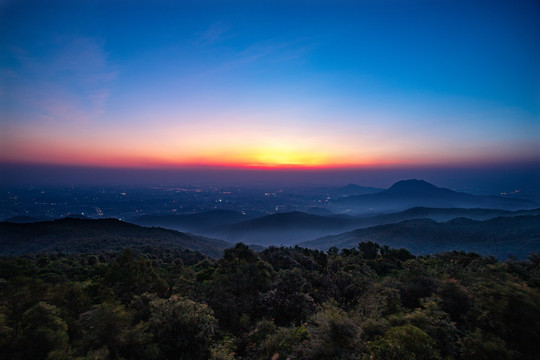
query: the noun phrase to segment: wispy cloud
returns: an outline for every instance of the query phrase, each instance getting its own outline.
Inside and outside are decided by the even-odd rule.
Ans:
[[[12,103],[11,111],[15,111],[27,119],[53,121],[58,123],[87,121],[106,112],[106,105],[111,92],[110,85],[119,73],[110,65],[109,55],[105,50],[103,42],[91,37],[77,37],[65,35],[51,37],[42,47],[28,49],[18,48],[10,48],[7,55],[11,57],[12,65],[1,70],[4,85],[0,96],[5,97],[9,96]]]
[[[222,61],[218,65],[214,64],[211,69],[205,72],[205,75],[234,71],[241,69],[248,65],[263,66],[283,66],[287,63],[301,62],[305,60],[306,54],[313,50],[313,45],[309,44],[302,40],[283,42],[266,41],[252,44],[242,49],[230,52],[222,57]]]
[[[93,106],[95,114],[101,114],[105,112],[106,108],[106,103],[111,91],[108,89],[103,88],[92,92],[89,94],[89,98]]]
[[[241,51],[237,52],[234,56],[234,59],[230,62],[234,64],[236,63],[240,64],[254,62],[254,61],[263,60],[273,62],[285,62],[295,60],[300,58],[312,49],[312,47],[301,43],[301,41],[292,41],[294,42],[268,43],[260,43],[254,44]]]
[[[230,30],[230,27],[226,25],[221,22],[213,23],[209,28],[204,31],[197,34],[195,39],[194,44],[198,46],[204,46],[211,45],[223,39],[225,34]]]

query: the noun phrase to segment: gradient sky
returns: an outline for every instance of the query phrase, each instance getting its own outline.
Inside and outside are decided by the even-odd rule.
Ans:
[[[266,168],[317,168],[497,166],[540,163],[540,4],[536,1],[205,1],[0,1],[0,163],[139,168],[180,168],[188,166],[220,166]]]

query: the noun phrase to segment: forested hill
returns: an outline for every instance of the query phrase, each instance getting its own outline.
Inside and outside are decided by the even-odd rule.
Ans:
[[[184,231],[198,233],[203,233],[214,227],[240,222],[252,218],[237,211],[225,210],[214,210],[200,213],[173,215],[145,215],[131,218],[127,221],[143,226],[157,226],[180,231]]]
[[[502,216],[507,217],[529,215],[540,215],[540,208],[525,210],[521,210],[513,211],[496,209],[474,208],[437,208],[415,207],[400,212],[366,217],[362,217],[364,224],[378,225],[394,223],[400,222],[406,220],[426,218],[439,222],[447,221],[461,217],[476,220],[486,220]]]
[[[491,257],[484,257],[471,253],[455,252],[416,258],[406,250],[383,247],[373,243],[361,243],[357,248],[324,252],[302,248],[269,248],[257,254],[241,243],[226,251],[220,260],[205,259],[196,263],[180,262],[165,252],[136,254],[128,250],[114,256],[44,254],[20,257],[0,257],[0,358],[13,360],[42,359],[88,360],[92,359],[161,360],[175,359],[252,360],[284,359],[389,360],[470,360],[491,359],[536,360],[540,351],[540,255],[531,256],[529,261],[510,261],[502,263]]]
[[[345,210],[351,213],[396,212],[413,207],[456,208],[475,208],[498,209],[512,210],[531,209],[538,208],[539,204],[529,200],[496,196],[479,196],[461,192],[457,192],[444,188],[440,188],[421,180],[412,179],[397,182],[388,189],[374,194],[359,195],[343,197],[333,200],[329,209],[339,213]]]
[[[295,211],[291,212],[277,213],[237,223],[219,227],[213,229],[211,234],[231,242],[241,242],[258,244],[263,246],[278,245],[293,245],[301,241],[312,239],[331,233],[337,233],[359,227],[362,223],[362,219],[351,217],[323,216]]]
[[[343,248],[355,247],[359,242],[371,241],[388,246],[407,249],[415,254],[427,254],[454,250],[473,251],[485,255],[493,255],[503,260],[513,255],[523,260],[531,253],[540,251],[540,215],[527,215],[525,216],[499,217],[483,221],[477,221],[465,218],[459,218],[441,223],[426,219],[409,220],[394,224],[381,225],[352,231],[336,235],[332,235],[299,244],[301,246],[315,249],[326,250],[332,247]]]
[[[130,248],[137,249],[147,247],[175,249],[191,249],[212,257],[220,257],[224,249],[231,247],[230,243],[220,240],[159,228],[148,228],[128,223],[115,219],[86,219],[67,218],[57,220],[32,223],[22,223],[0,222],[0,255],[16,255],[43,252],[84,253],[92,253]]]

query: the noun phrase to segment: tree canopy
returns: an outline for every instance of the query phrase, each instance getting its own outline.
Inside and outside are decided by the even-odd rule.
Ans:
[[[223,257],[217,260],[198,255],[182,259],[175,251],[156,248],[137,253],[129,250],[99,254],[67,254],[55,253],[0,258],[0,358],[9,359],[341,359],[518,359],[533,360],[540,351],[540,255],[532,255],[528,261],[500,261],[472,253],[452,252],[428,256],[414,256],[405,249],[394,249],[368,241],[354,248],[324,252],[297,247],[270,247],[258,253],[241,243],[225,251]]]

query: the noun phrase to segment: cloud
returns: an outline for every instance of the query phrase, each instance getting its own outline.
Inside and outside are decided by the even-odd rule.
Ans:
[[[214,75],[218,73],[226,73],[243,69],[246,65],[261,66],[282,66],[287,63],[293,64],[304,60],[304,56],[313,49],[313,45],[307,44],[300,40],[286,42],[277,42],[271,41],[254,43],[242,49],[229,52],[223,55],[219,64],[215,64],[204,73],[206,75]]]
[[[240,64],[253,62],[259,60],[265,60],[273,62],[286,62],[298,59],[311,50],[310,46],[303,45],[298,41],[293,42],[271,43],[264,44],[262,43],[255,44],[243,50],[236,53],[235,58],[232,62]]]
[[[209,27],[206,31],[197,34],[195,39],[194,44],[198,46],[206,46],[211,45],[223,39],[224,38],[224,34],[230,30],[229,26],[225,25],[221,22],[217,22]]]
[[[99,89],[89,94],[89,98],[93,105],[94,111],[97,114],[101,114],[105,112],[106,103],[108,98],[110,94],[110,90],[108,89]]]
[[[107,101],[111,93],[111,84],[116,79],[118,72],[111,64],[103,42],[91,37],[79,37],[67,35],[59,35],[49,38],[39,46],[20,47],[8,49],[7,53],[10,58],[10,66],[1,69],[2,82],[4,83],[0,96],[8,96],[12,105],[9,109],[19,121],[44,121],[60,123],[81,121],[86,122],[106,112]]]

